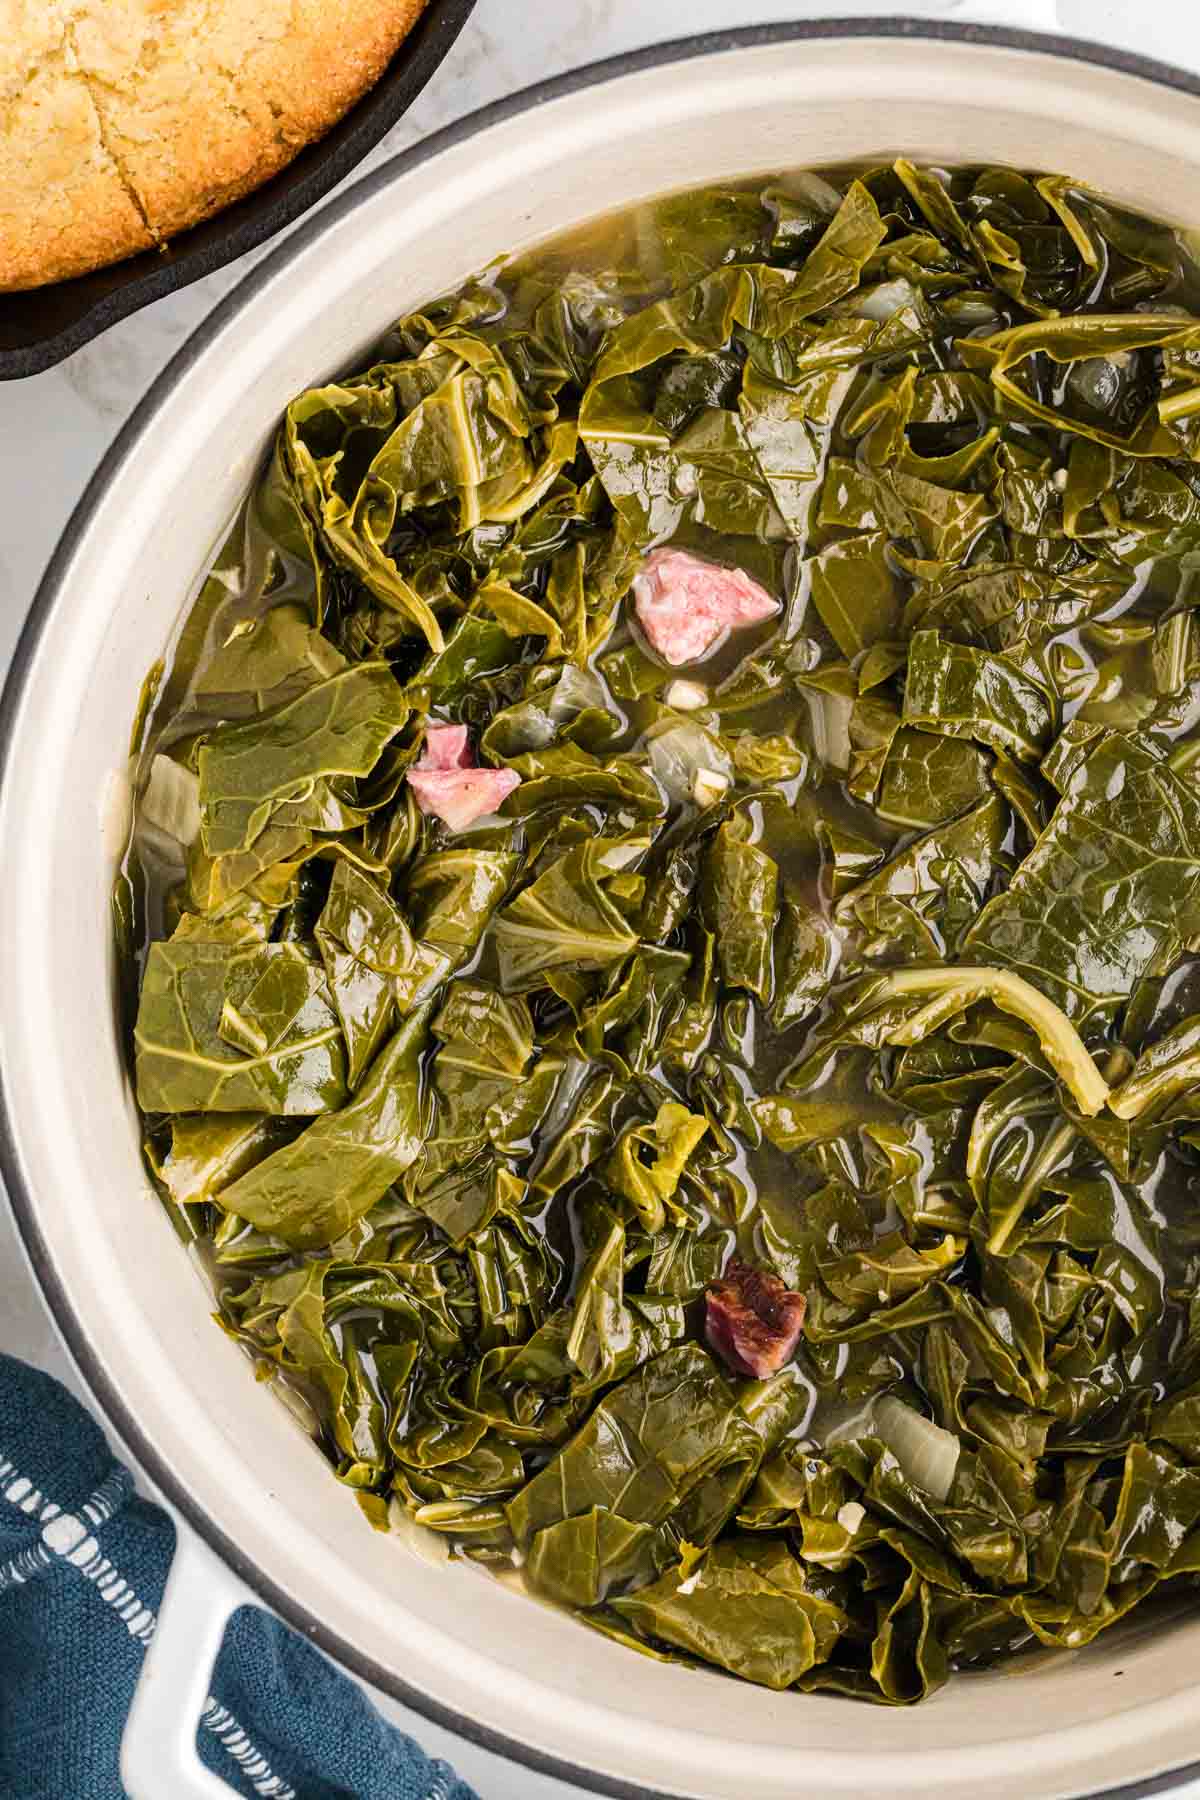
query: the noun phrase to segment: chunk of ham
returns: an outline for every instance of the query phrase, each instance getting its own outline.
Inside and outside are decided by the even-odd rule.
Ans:
[[[673,667],[695,662],[712,650],[727,633],[769,619],[779,611],[779,602],[742,569],[720,566],[685,551],[665,547],[651,552],[633,583],[634,606],[639,623],[653,649]]]
[[[777,1372],[791,1359],[800,1337],[806,1308],[805,1296],[787,1289],[780,1277],[735,1260],[727,1266],[722,1276],[706,1289],[706,1336],[710,1345],[734,1373],[762,1379]]]
[[[421,812],[438,817],[454,831],[463,830],[487,814],[493,813],[520,783],[519,775],[511,770],[475,766],[466,727],[455,725],[428,725],[421,757],[406,776]]]
[[[460,725],[427,725],[422,755],[415,766],[420,770],[446,771],[474,766],[474,758],[470,747],[467,727]]]

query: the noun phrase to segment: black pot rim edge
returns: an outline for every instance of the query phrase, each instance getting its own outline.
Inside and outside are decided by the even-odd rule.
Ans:
[[[7,777],[19,708],[36,650],[80,541],[123,464],[169,404],[176,384],[253,292],[326,228],[394,178],[496,123],[616,77],[723,51],[825,38],[923,39],[1053,55],[1122,73],[1200,97],[1200,78],[1171,65],[1084,40],[1023,30],[898,16],[826,19],[719,30],[658,44],[590,63],[490,103],[402,151],[311,216],[251,270],[188,338],[146,393],[102,460],[58,542],[25,620],[0,697],[0,787]],[[20,1162],[5,1090],[0,1079],[0,1174],[31,1266],[61,1336],[102,1413],[160,1492],[257,1599],[325,1652],[333,1661],[437,1725],[501,1757],[614,1800],[679,1800],[679,1793],[613,1778],[526,1745],[417,1690],[349,1643],[269,1579],[184,1488],[108,1378],[101,1358],[71,1306],[36,1218],[33,1199]],[[1092,1800],[1130,1800],[1167,1792],[1200,1774],[1200,1761],[1154,1777],[1103,1790]]]

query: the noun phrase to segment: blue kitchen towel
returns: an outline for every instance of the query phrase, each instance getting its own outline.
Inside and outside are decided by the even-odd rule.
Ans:
[[[173,1553],[174,1529],[162,1510],[136,1497],[130,1473],[112,1457],[100,1428],[55,1379],[14,1359],[0,1355],[0,1800],[122,1800],[118,1761],[121,1735]],[[477,1800],[469,1787],[380,1717],[361,1690],[304,1640],[255,1607],[234,1614],[218,1659],[197,1742],[204,1761],[239,1796],[293,1800]]]

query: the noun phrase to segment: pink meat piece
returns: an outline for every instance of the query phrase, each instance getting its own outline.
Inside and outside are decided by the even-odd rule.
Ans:
[[[462,830],[486,814],[496,811],[505,799],[520,783],[520,775],[509,769],[475,768],[436,769],[415,767],[408,771],[408,782],[423,814],[435,814],[454,830]]]
[[[706,1289],[706,1336],[710,1345],[735,1373],[762,1379],[779,1371],[793,1355],[799,1340],[806,1308],[805,1296],[787,1289],[780,1277],[735,1260],[727,1266],[722,1276]]]
[[[651,552],[633,583],[635,609],[642,628],[653,649],[674,667],[696,661],[707,654],[727,632],[767,620],[779,611],[779,603],[744,570],[717,565],[690,553],[665,547]]]
[[[428,725],[426,729],[424,747],[415,768],[442,771],[471,767],[474,763],[467,728],[461,725]]]
[[[476,766],[465,725],[427,725],[422,755],[406,776],[422,813],[439,816],[453,830],[462,830],[486,814],[496,811],[508,794],[521,784],[515,771]]]

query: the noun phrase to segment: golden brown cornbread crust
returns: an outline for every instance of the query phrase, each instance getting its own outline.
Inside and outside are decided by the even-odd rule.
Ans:
[[[0,0],[0,290],[33,287],[112,262],[167,239],[256,187],[329,128],[380,75],[427,0]]]

